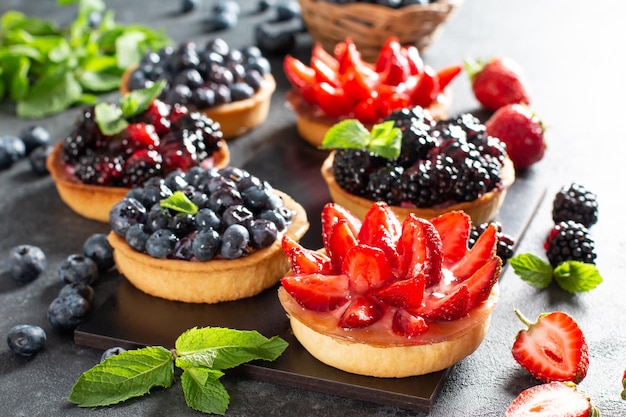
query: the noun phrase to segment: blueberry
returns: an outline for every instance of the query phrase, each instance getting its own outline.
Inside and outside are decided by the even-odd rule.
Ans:
[[[240,15],[241,9],[238,2],[234,0],[217,0],[212,8],[213,13],[217,14],[226,13],[232,13],[236,15]]]
[[[252,97],[256,93],[252,86],[244,82],[236,82],[231,87],[231,97],[233,101],[237,101],[247,99]]]
[[[121,347],[113,347],[104,351],[102,355],[101,354],[100,362],[103,362],[110,357],[115,356],[127,351],[125,348]]]
[[[263,56],[253,57],[248,58],[247,63],[247,67],[249,71],[255,69],[259,71],[263,76],[271,72],[271,63],[267,58]]]
[[[101,272],[108,270],[114,266],[113,248],[108,241],[106,234],[96,233],[87,238],[83,245],[83,254],[94,261]]]
[[[98,279],[98,268],[96,263],[91,259],[81,254],[71,254],[62,262],[58,270],[60,278],[66,283],[72,283],[76,282],[91,285]]]
[[[146,252],[151,256],[157,258],[166,258],[172,254],[178,239],[174,233],[167,229],[159,229],[150,235],[146,243]]]
[[[47,313],[47,317],[50,324],[55,328],[61,330],[73,330],[86,319],[92,310],[92,305],[87,299],[76,293],[69,293],[54,299],[49,306]]]
[[[257,5],[257,11],[259,12],[263,12],[271,8],[276,4],[276,0],[258,0]]]
[[[262,87],[264,80],[263,75],[256,69],[252,69],[247,71],[242,80],[249,85],[254,91],[258,91]]]
[[[188,13],[196,9],[200,2],[199,0],[182,0],[181,2],[180,9],[181,13]]]
[[[169,224],[170,218],[166,213],[160,206],[155,204],[153,205],[148,213],[147,222],[147,230],[145,231],[153,232],[160,229],[166,228]]]
[[[16,325],[10,329],[7,338],[7,342],[10,349],[17,354],[24,356],[31,356],[42,350],[46,342],[47,337],[45,332],[41,327],[34,325],[20,324],[22,325]]]
[[[301,15],[301,10],[299,2],[296,0],[284,0],[276,4],[276,21],[280,22],[289,20],[295,18],[299,18]]]
[[[264,210],[259,213],[258,219],[265,219],[270,221],[274,223],[278,230],[280,231],[284,230],[287,226],[288,222],[285,218],[278,210],[274,210],[268,209],[269,210]]]
[[[146,217],[146,209],[141,202],[133,198],[125,198],[114,205],[110,212],[109,219],[111,228],[114,232],[123,237],[130,226],[136,223],[145,223]]]
[[[173,257],[176,259],[186,260],[189,261],[194,257],[192,248],[193,240],[189,237],[186,236],[181,238],[176,242],[173,253]]]
[[[278,228],[272,221],[265,219],[255,219],[248,227],[250,234],[251,242],[251,246],[257,249],[265,248],[271,246],[276,240],[278,233]]]
[[[72,293],[77,294],[86,299],[91,304],[93,304],[95,297],[95,291],[93,287],[88,284],[76,282],[66,284],[62,287],[57,296],[58,298],[63,297],[67,295]]]
[[[49,173],[46,164],[47,159],[54,148],[50,145],[43,145],[36,148],[30,153],[28,157],[29,161],[32,171],[38,175],[48,175]]]
[[[7,267],[12,278],[16,281],[23,283],[31,282],[38,277],[41,272],[47,267],[47,261],[45,253],[38,247],[24,244],[15,247],[10,250],[7,262]]]
[[[254,210],[274,209],[283,205],[282,201],[278,195],[265,187],[261,186],[251,186],[242,191],[241,194],[243,200],[246,206]]]
[[[250,235],[247,229],[243,226],[239,224],[234,224],[225,229],[223,235],[220,250],[220,254],[227,259],[234,259],[243,256],[250,241]]]
[[[274,30],[268,22],[262,22],[255,27],[254,34],[255,43],[265,54],[280,55],[286,54],[294,48],[296,41],[295,32],[287,31],[283,32]]]
[[[209,198],[210,208],[217,213],[220,214],[228,207],[237,204],[243,204],[243,200],[239,191],[234,188],[223,188],[225,189],[220,189],[211,194]]]
[[[94,29],[99,27],[102,21],[103,16],[101,11],[93,11],[89,13],[88,18],[88,24],[90,28]]]
[[[221,220],[219,216],[215,212],[209,208],[201,208],[196,214],[195,221],[197,229],[200,230],[213,229],[217,231],[221,230]]]
[[[149,234],[146,230],[146,226],[140,222],[129,227],[129,228],[125,236],[126,243],[135,250],[142,253],[146,251],[146,245],[149,235]]]
[[[238,22],[238,15],[234,13],[226,11],[228,12],[224,12],[211,15],[207,20],[208,31],[212,32],[230,29],[236,26]]]
[[[20,159],[26,155],[26,147],[24,143],[20,138],[13,136],[0,136],[0,170],[9,168]]]
[[[146,88],[150,84],[152,83],[147,77],[146,71],[141,67],[136,68],[130,75],[128,83],[129,90],[138,90]]]
[[[245,206],[240,204],[236,204],[228,207],[225,209],[222,215],[222,221],[225,227],[235,224],[240,224],[245,225],[253,220],[254,216],[252,212]]]
[[[178,213],[172,217],[169,223],[168,227],[176,236],[181,237],[186,235],[195,229],[195,219],[194,215],[186,213]]]
[[[175,84],[173,88],[171,88],[167,95],[166,100],[169,103],[173,103],[188,104],[191,98],[192,94],[192,90],[187,85],[183,84]]]
[[[216,256],[220,249],[221,243],[221,239],[219,233],[213,229],[206,229],[198,232],[193,241],[192,248],[193,254],[198,261],[207,261],[212,259]]]
[[[50,144],[51,138],[49,131],[42,126],[37,125],[33,125],[25,128],[20,132],[19,137],[23,142],[25,146],[25,151],[28,156],[31,152],[35,149],[41,146]]]
[[[193,90],[192,95],[190,101],[193,105],[200,109],[214,106],[216,101],[215,95],[215,91],[209,88],[205,87],[201,87]]]

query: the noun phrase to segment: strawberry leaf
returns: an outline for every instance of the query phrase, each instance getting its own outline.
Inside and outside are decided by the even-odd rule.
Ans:
[[[535,287],[540,289],[547,288],[553,280],[553,270],[551,265],[534,255],[530,254],[520,254],[510,259],[509,262],[513,268],[515,273],[520,276],[522,280]]]
[[[558,265],[554,271],[554,279],[563,290],[574,293],[577,292],[585,292],[596,288],[603,280],[599,272],[594,264],[575,261],[567,261]]]

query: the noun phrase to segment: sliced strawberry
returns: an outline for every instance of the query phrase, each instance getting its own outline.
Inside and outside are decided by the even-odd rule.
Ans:
[[[332,69],[335,73],[339,73],[339,63],[336,58],[325,50],[319,43],[315,43],[312,48],[311,55],[312,59],[314,56],[315,58],[324,61],[325,65]]]
[[[426,319],[435,320],[450,321],[457,320],[466,315],[470,308],[470,292],[466,284],[461,284],[451,293],[441,297],[431,294],[424,300],[425,306],[416,311]]]
[[[315,70],[298,59],[293,57],[294,56],[286,55],[283,62],[283,67],[286,77],[295,88],[299,90],[308,87],[312,87],[316,82],[316,74]]]
[[[398,242],[397,248],[399,257],[398,266],[398,277],[411,277],[416,276],[421,273],[425,275],[425,286],[429,287],[439,282],[442,278],[442,245],[441,238],[432,224],[426,220],[417,217],[413,215],[409,215],[405,219],[402,225],[402,233]]]
[[[495,256],[497,248],[497,229],[495,224],[491,223],[480,236],[472,248],[454,265],[450,269],[458,280],[464,280],[473,274],[491,258]]]
[[[419,51],[417,47],[413,45],[404,45],[401,51],[404,56],[406,56],[410,70],[410,74],[414,76],[419,75],[423,72],[424,68],[424,63],[420,55]]]
[[[514,399],[505,412],[504,417],[551,417],[555,416],[580,417],[589,417],[600,416],[600,412],[591,402],[590,398],[585,394],[577,389],[576,384],[561,382],[551,382],[553,383],[542,384],[534,386],[523,391]]]
[[[360,328],[369,326],[379,320],[383,316],[384,312],[380,305],[366,297],[362,296],[359,296],[352,299],[339,321],[339,326],[343,328]]]
[[[425,281],[423,275],[419,275],[415,277],[394,282],[378,291],[373,296],[375,298],[385,304],[396,307],[407,308],[418,308],[422,303],[424,296]]]
[[[287,235],[284,235],[281,242],[283,251],[287,256],[290,262],[291,268],[294,274],[309,274],[313,273],[332,274],[332,265],[329,257],[323,253],[302,247],[299,243]]]
[[[390,36],[381,47],[378,57],[374,65],[375,71],[379,73],[383,73],[388,66],[391,60],[391,56],[394,54],[399,53],[401,46],[398,38],[394,36]]]
[[[328,246],[326,249],[327,254],[330,256],[333,269],[336,272],[340,272],[342,269],[346,255],[350,249],[357,245],[357,239],[353,231],[346,220],[342,219],[337,223],[335,224],[330,233],[329,237]]]
[[[331,231],[336,223],[343,219],[346,221],[354,236],[358,236],[361,225],[361,221],[349,211],[342,206],[335,203],[328,203],[323,208],[321,214],[322,236],[322,240],[324,247],[328,249],[329,245],[328,243]]]
[[[396,266],[398,257],[396,247],[400,236],[402,232],[402,225],[396,215],[386,203],[382,202],[377,202],[372,205],[365,215],[358,236],[358,240],[360,244],[378,247],[384,251],[393,267]]]
[[[358,245],[350,248],[345,256],[343,264],[342,273],[347,275],[349,279],[349,287],[352,294],[367,294],[380,288],[388,284],[394,280],[394,276],[393,271],[383,251],[378,248],[362,245]]]
[[[472,308],[487,299],[493,287],[500,277],[502,262],[499,257],[493,257],[477,270],[474,274],[463,281],[463,284],[467,285],[469,290],[470,300],[469,307]]]
[[[426,66],[410,96],[410,100],[413,105],[418,105],[422,107],[428,107],[435,101],[441,92],[437,76],[434,69],[428,66]]]
[[[441,69],[437,72],[437,76],[440,90],[443,91],[460,73],[463,69],[463,66],[459,65],[453,65]]]
[[[468,244],[471,228],[471,217],[462,211],[452,211],[431,219],[431,222],[438,232],[442,240],[443,254],[443,267],[448,268],[458,263],[468,251]]]
[[[395,313],[392,322],[392,330],[397,334],[409,337],[416,336],[425,332],[428,330],[428,325],[424,318],[418,315],[414,315],[403,309],[398,309]]]
[[[301,306],[308,310],[323,312],[331,311],[345,304],[348,300],[349,295],[348,284],[348,278],[344,275],[334,275],[309,274],[305,275],[289,275],[282,278],[281,281],[282,286]]]
[[[341,85],[336,69],[334,69],[330,66],[322,59],[316,56],[312,56],[310,62],[310,66],[315,70],[316,74],[316,78],[317,82],[326,82],[333,86],[333,87],[337,87]]]
[[[353,107],[351,99],[346,96],[341,86],[335,86],[328,82],[322,81],[313,86],[314,97],[320,110],[326,115],[332,118],[338,118],[343,115],[349,114]]]
[[[535,323],[529,322],[517,309],[515,312],[523,323],[527,325],[527,329],[519,331],[512,348],[512,354],[515,360],[534,377],[544,382],[567,381],[578,383],[584,379],[587,373],[589,363],[588,348],[584,335],[577,322],[568,314],[560,311],[541,314]]]

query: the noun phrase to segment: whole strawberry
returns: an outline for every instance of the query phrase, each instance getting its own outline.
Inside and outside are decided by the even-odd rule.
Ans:
[[[512,354],[515,360],[534,377],[544,382],[551,382],[558,381],[578,383],[585,378],[589,365],[588,346],[584,335],[577,322],[568,314],[560,311],[540,314],[535,323],[530,322],[516,309],[515,312],[520,319],[528,328],[517,333],[512,349]]]
[[[474,94],[479,103],[486,108],[494,111],[501,107],[510,104],[530,104],[530,98],[526,79],[523,74],[521,67],[513,60],[507,57],[495,57],[485,62],[472,60],[465,60],[465,67],[470,77],[470,80]]]
[[[511,104],[500,108],[493,114],[485,124],[486,132],[487,135],[498,138],[506,144],[508,157],[513,161],[516,170],[523,170],[528,168],[543,158],[546,150],[545,132],[545,128],[542,122],[531,110],[528,106],[519,104]]]
[[[531,387],[525,390],[518,395],[509,406],[505,412],[504,417],[526,417],[530,416],[539,417],[552,417],[557,416],[580,417],[600,417],[600,412],[591,402],[590,398],[582,392],[578,390],[576,384],[565,382],[552,382]]]

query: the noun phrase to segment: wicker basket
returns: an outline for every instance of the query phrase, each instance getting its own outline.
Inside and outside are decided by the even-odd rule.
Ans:
[[[320,43],[327,51],[332,52],[336,44],[349,38],[354,42],[365,61],[374,62],[381,47],[390,36],[396,36],[402,44],[408,44],[415,45],[421,53],[440,35],[443,24],[463,2],[463,0],[441,0],[425,5],[412,5],[396,9],[371,3],[357,2],[342,4],[333,3],[326,0],[299,0],[303,20],[314,41]]]

